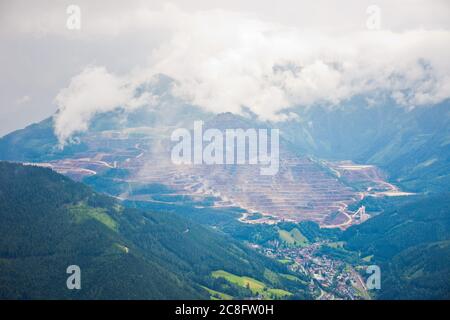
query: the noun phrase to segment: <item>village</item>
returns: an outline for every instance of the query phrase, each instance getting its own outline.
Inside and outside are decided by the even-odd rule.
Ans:
[[[318,242],[303,246],[288,246],[276,243],[272,246],[264,247],[257,245],[251,245],[265,255],[286,264],[291,271],[305,275],[311,280],[308,286],[312,295],[318,300],[353,300],[370,299],[364,281],[359,273],[354,268],[354,267],[343,261],[335,259],[323,254],[318,253],[320,247],[328,244],[325,242]]]

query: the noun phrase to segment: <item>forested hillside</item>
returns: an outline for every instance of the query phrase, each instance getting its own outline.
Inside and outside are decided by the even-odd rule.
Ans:
[[[352,160],[358,163],[373,164],[379,166],[389,174],[389,179],[408,191],[445,192],[450,184],[449,168],[450,164],[450,101],[445,101],[438,105],[428,107],[416,108],[410,110],[396,105],[393,101],[386,101],[380,100],[376,106],[371,106],[362,98],[355,98],[345,104],[333,109],[322,107],[299,110],[300,119],[282,125],[284,137],[290,140],[298,149],[325,159]]]
[[[421,196],[417,199],[404,204],[393,205],[383,213],[358,226],[351,227],[343,235],[343,240],[347,241],[346,248],[360,253],[362,257],[372,256],[371,261],[380,265],[382,272],[382,288],[376,297],[383,299],[437,299],[450,298],[450,267],[448,263],[450,259],[450,194],[444,194],[437,196]]]
[[[95,193],[92,189],[47,169],[4,162],[0,162],[0,267],[0,297],[6,299],[53,299],[57,298],[72,299],[153,299],[210,298],[208,289],[222,290],[234,297],[249,295],[246,289],[216,280],[210,275],[216,270],[225,270],[241,276],[250,276],[277,288],[295,290],[296,295],[302,296],[303,288],[296,283],[276,282],[264,278],[267,273],[286,272],[284,267],[256,253],[225,236],[170,213],[160,212],[149,212],[125,207],[113,198]],[[82,290],[68,290],[66,286],[66,268],[70,265],[80,265],[82,277]]]

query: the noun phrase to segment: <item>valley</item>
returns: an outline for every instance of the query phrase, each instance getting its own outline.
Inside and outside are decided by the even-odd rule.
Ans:
[[[267,256],[281,261],[288,266],[291,271],[304,275],[310,279],[308,287],[312,296],[319,300],[330,300],[343,299],[348,300],[371,299],[364,280],[355,267],[364,271],[364,267],[360,265],[354,266],[344,261],[330,257],[325,254],[318,254],[322,246],[334,246],[335,244],[328,241],[323,241],[301,246],[286,246],[281,243],[278,243],[271,247],[253,246],[258,250]]]
[[[212,252],[204,252],[204,258],[214,255],[223,265],[195,270],[194,274],[201,274],[200,278],[193,279],[203,290],[196,292],[212,299],[369,299],[395,295],[396,281],[408,284],[416,297],[421,291],[431,295],[433,291],[408,282],[408,278],[393,278],[397,272],[405,273],[422,263],[419,257],[409,264],[405,262],[409,250],[423,252],[420,243],[430,241],[430,258],[449,248],[438,244],[447,236],[445,215],[437,211],[432,214],[440,214],[432,224],[422,219],[410,219],[411,208],[406,207],[410,202],[419,208],[433,207],[420,204],[421,199],[427,200],[426,187],[408,188],[416,177],[399,176],[388,166],[362,158],[352,156],[335,159],[329,155],[305,151],[281,135],[280,146],[279,173],[273,176],[261,176],[257,165],[174,165],[170,157],[170,133],[177,127],[187,127],[187,123],[179,124],[143,125],[131,127],[128,123],[117,125],[114,114],[97,119],[103,124],[93,123],[91,130],[76,137],[73,143],[61,150],[54,135],[50,119],[2,138],[0,144],[3,159],[33,166],[49,168],[70,178],[88,185],[97,191],[112,196],[128,208],[147,211],[161,219],[167,214],[173,215],[170,224],[179,218],[191,220],[214,233],[225,235],[253,254],[269,259],[258,266],[258,270],[240,268],[226,262]],[[193,263],[189,257],[192,247],[184,246],[184,241],[196,236],[196,226],[184,224],[173,234],[175,238],[167,239],[160,232],[165,222],[148,231],[157,232],[156,242],[164,239],[165,245],[178,249],[183,248],[183,259],[188,259],[188,266]],[[205,118],[205,128],[257,127],[261,124],[227,113]],[[368,292],[364,282],[365,268],[370,264],[381,265],[386,275],[383,292]],[[117,224],[80,204],[74,204],[72,212],[87,211],[87,216],[116,231]],[[134,239],[144,253],[149,249],[130,231],[126,236]],[[391,253],[396,265],[406,269],[393,269],[384,256]],[[259,284],[257,291],[247,287],[247,280]],[[128,244],[120,252],[134,253],[133,245]],[[163,253],[164,261],[170,265],[170,254]],[[184,278],[177,268],[186,262],[182,262],[172,271]],[[446,273],[445,268],[439,268],[436,274]],[[441,162],[435,161],[425,168],[430,168]],[[198,245],[195,240],[190,246]]]
[[[120,199],[150,201],[159,201],[150,194],[140,191],[136,194],[136,186],[142,189],[145,185],[158,184],[165,185],[171,192],[159,194],[160,197],[192,197],[197,199],[214,198],[213,207],[239,207],[245,210],[239,221],[252,224],[261,223],[273,224],[283,221],[299,222],[304,221],[314,221],[324,228],[337,228],[346,229],[352,225],[359,224],[370,218],[363,205],[352,211],[348,207],[368,197],[395,196],[405,196],[413,194],[403,192],[396,186],[386,181],[387,177],[376,166],[355,164],[350,161],[332,162],[297,154],[286,148],[280,153],[280,169],[276,176],[263,176],[259,174],[259,167],[254,165],[199,165],[173,164],[170,160],[168,148],[170,144],[153,137],[146,136],[137,138],[123,132],[107,131],[84,138],[83,143],[88,146],[88,150],[77,154],[72,158],[58,159],[41,163],[31,163],[34,165],[51,168],[78,181],[94,176],[100,176],[122,170],[126,173],[113,178],[115,182],[126,187],[113,195]]]
[[[153,206],[174,206],[191,203],[192,208],[222,210],[238,208],[241,213],[235,218],[237,223],[251,226],[264,225],[277,229],[280,224],[289,223],[296,224],[308,221],[316,222],[323,230],[337,228],[341,230],[363,223],[371,217],[364,204],[357,205],[367,198],[410,195],[387,181],[386,175],[375,166],[356,164],[350,161],[328,161],[284,151],[281,155],[279,173],[275,176],[260,176],[258,167],[250,165],[221,165],[211,166],[177,165],[172,164],[160,142],[156,148],[157,140],[146,137],[134,138],[118,132],[105,134],[91,136],[83,142],[89,146],[88,150],[71,158],[57,159],[43,163],[26,163],[30,165],[50,168],[73,179],[91,184],[97,189],[106,186],[105,191],[123,201],[146,203]],[[297,281],[307,288],[309,295],[315,299],[344,299],[348,300],[371,299],[360,272],[364,272],[364,260],[358,259],[350,261],[321,252],[323,248],[331,248],[337,244],[330,240],[308,240],[295,228],[290,231],[278,230],[279,237],[264,243],[245,241],[250,248],[272,259],[283,263],[293,274],[285,276],[293,281]],[[259,281],[255,287],[250,286],[247,299],[287,298],[294,293],[273,288],[265,289]],[[215,288],[205,287],[213,298],[230,299],[234,297]],[[223,278],[239,286],[239,279],[224,271],[213,273],[216,278]],[[243,291],[247,289],[248,285],[243,285]]]
[[[149,313],[163,311],[169,319],[260,316],[281,319],[303,315],[308,303],[253,300],[450,300],[450,33],[450,1],[381,1],[371,4],[364,1],[284,1],[273,5],[266,1],[122,1],[48,1],[0,0],[2,52],[0,139],[0,300],[179,300],[150,305]],[[312,302],[314,315],[325,309]],[[205,300],[234,300],[219,303]]]

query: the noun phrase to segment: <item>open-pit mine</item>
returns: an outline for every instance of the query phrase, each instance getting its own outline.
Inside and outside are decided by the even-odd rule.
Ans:
[[[388,182],[382,172],[376,166],[356,164],[349,162],[330,162],[295,153],[286,148],[280,147],[279,172],[272,176],[261,175],[258,166],[250,165],[199,165],[173,164],[170,160],[170,146],[153,135],[131,135],[120,132],[107,132],[103,131],[85,137],[83,143],[88,146],[87,151],[63,159],[33,164],[48,167],[78,180],[94,175],[100,175],[109,170],[126,169],[127,176],[118,177],[113,181],[134,184],[161,184],[168,187],[168,195],[182,195],[194,198],[213,197],[215,207],[238,206],[246,211],[239,220],[246,223],[276,223],[282,221],[298,222],[308,220],[317,222],[321,227],[331,228],[336,227],[344,229],[354,224],[362,223],[370,217],[362,206],[355,211],[349,211],[348,206],[357,202],[368,196],[381,196],[404,195],[397,187]],[[114,195],[120,198],[144,201],[155,201],[150,194],[141,193],[137,196],[130,191]],[[248,218],[257,213],[257,217]]]

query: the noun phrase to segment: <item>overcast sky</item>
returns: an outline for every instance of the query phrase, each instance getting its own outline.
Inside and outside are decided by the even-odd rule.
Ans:
[[[151,101],[132,101],[132,88],[159,71],[181,81],[175,95],[213,111],[226,110],[238,112],[243,104],[265,119],[275,119],[280,111],[294,104],[313,104],[319,101],[337,103],[356,94],[380,88],[390,90],[397,103],[414,106],[437,103],[450,96],[450,18],[450,1],[443,0],[377,1],[323,1],[206,0],[172,1],[14,1],[0,0],[0,135],[45,118],[60,108],[63,112],[59,120],[59,133],[64,140],[75,131],[82,130],[93,113],[110,110],[120,104],[132,108]],[[72,4],[81,8],[81,30],[69,30],[66,26],[68,15],[65,10]],[[367,24],[370,14],[366,11],[371,4],[381,10],[380,30],[369,30]],[[281,69],[287,65],[300,68],[302,73],[296,75],[273,71],[278,65]],[[399,76],[400,80],[392,81],[392,75]]]

